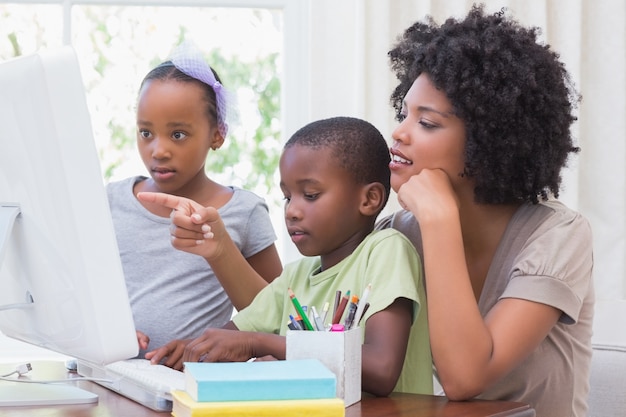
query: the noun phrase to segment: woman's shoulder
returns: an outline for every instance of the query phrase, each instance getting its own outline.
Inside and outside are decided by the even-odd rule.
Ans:
[[[589,221],[579,212],[570,208],[559,200],[552,199],[534,204],[527,204],[521,207],[516,214],[515,218],[520,227],[533,230],[533,234],[541,234],[550,232],[567,235],[576,234],[578,240],[585,237],[591,239],[591,229]]]
[[[412,228],[417,226],[417,221],[411,212],[407,210],[402,209],[396,211],[381,218],[377,220],[376,227],[379,230],[389,228],[393,228],[402,231],[407,228]]]

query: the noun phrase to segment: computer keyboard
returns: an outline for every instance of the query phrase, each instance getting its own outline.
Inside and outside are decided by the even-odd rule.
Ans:
[[[115,362],[106,366],[107,373],[111,376],[117,375],[127,380],[131,380],[137,384],[155,392],[165,392],[169,393],[173,389],[184,390],[185,384],[183,373],[163,365],[152,365],[148,359],[130,359],[122,361]]]
[[[93,378],[93,381],[101,385],[156,411],[172,411],[172,390],[185,390],[185,378],[184,373],[162,365],[152,365],[147,359],[128,359],[103,366],[79,360],[77,362],[77,371],[80,375]]]

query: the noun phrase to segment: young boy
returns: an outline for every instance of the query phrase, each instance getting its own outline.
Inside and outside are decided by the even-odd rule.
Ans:
[[[291,288],[302,304],[321,307],[326,301],[332,305],[336,290],[361,295],[370,283],[369,306],[360,323],[364,325],[362,353],[362,390],[371,394],[383,396],[393,391],[420,393],[432,393],[432,367],[426,313],[426,301],[421,275],[421,264],[414,247],[406,238],[395,230],[373,231],[376,219],[387,202],[390,189],[389,155],[385,140],[376,128],[363,120],[345,117],[338,117],[314,122],[297,131],[285,145],[280,161],[281,188],[285,197],[285,221],[288,232],[297,248],[305,257],[286,266],[282,274],[270,284],[263,288],[248,307],[242,310],[223,329],[208,329],[199,337],[191,341],[174,341],[146,356],[157,362],[166,357],[170,364],[174,359],[179,367],[183,361],[244,361],[254,357],[270,356],[277,359],[285,359],[285,337],[289,315],[296,313],[288,293]],[[139,198],[190,213],[197,205],[187,200],[161,194],[140,194]],[[211,236],[212,231],[193,244],[193,253],[199,253],[219,236]],[[179,231],[177,238],[193,236],[190,231]]]

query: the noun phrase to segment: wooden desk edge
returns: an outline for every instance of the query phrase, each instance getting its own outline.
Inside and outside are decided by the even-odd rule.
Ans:
[[[535,410],[527,404],[519,402],[481,400],[477,399],[465,401],[450,401],[446,397],[415,394],[392,393],[389,397],[363,397],[360,403],[355,404],[346,409],[346,417],[377,417],[381,415],[390,416],[421,416],[452,417],[460,415],[467,417],[503,417],[507,416],[526,417],[535,417]]]

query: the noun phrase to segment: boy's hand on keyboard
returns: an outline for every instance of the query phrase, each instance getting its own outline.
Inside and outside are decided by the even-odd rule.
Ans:
[[[186,348],[183,357],[183,362],[239,362],[246,361],[254,356],[252,347],[243,336],[251,334],[250,333],[227,329],[210,328],[204,331],[202,335],[189,343]]]
[[[147,335],[142,332],[137,330],[136,335],[139,347],[142,350],[146,350],[148,347],[150,339]]]
[[[177,370],[183,370],[183,354],[186,346],[192,339],[186,339],[184,340],[180,339],[178,340],[174,340],[161,347],[146,353],[145,358],[149,360],[153,364],[161,364]]]
[[[242,362],[254,357],[261,357],[267,355],[272,355],[278,358],[284,358],[285,354],[285,338],[274,334],[265,333],[249,332],[227,329],[214,329],[206,329],[203,334],[189,343],[186,348],[183,357],[183,362]]]

